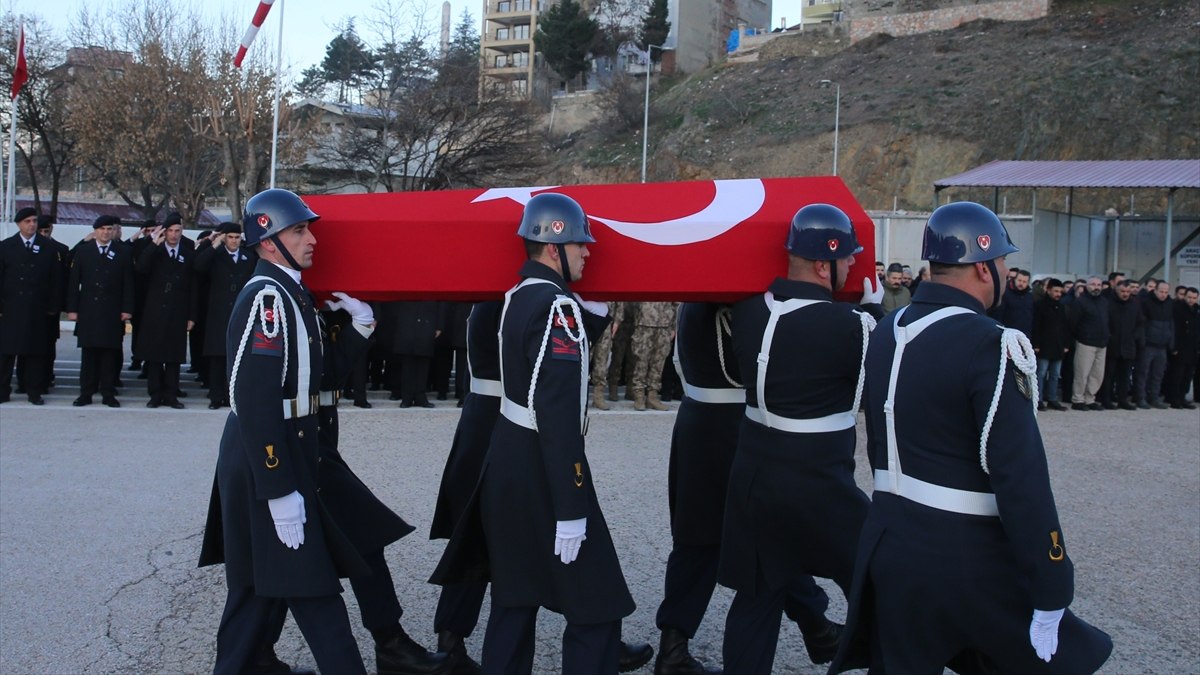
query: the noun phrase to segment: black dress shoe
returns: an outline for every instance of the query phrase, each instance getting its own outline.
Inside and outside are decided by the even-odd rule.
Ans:
[[[1053,410],[1058,411],[1066,411],[1067,407],[1061,403],[1056,401],[1051,401],[1053,402],[1048,403],[1048,407]]]
[[[383,640],[376,639],[375,649],[377,671],[379,675],[406,675],[422,673],[444,673],[446,667],[447,655],[443,653],[433,654],[410,638],[398,624],[395,633]]]
[[[154,399],[152,399],[146,402],[146,407],[154,409],[160,407],[160,402]]]
[[[689,653],[688,646],[688,639],[684,633],[678,629],[666,628],[661,635],[660,645],[654,666],[654,675],[720,675],[721,671],[708,668]]]
[[[632,644],[622,641],[619,650],[618,671],[623,673],[630,672],[639,668],[649,662],[654,655],[654,650],[648,643],[638,643]]]
[[[1119,404],[1119,408],[1123,410],[1137,410],[1138,408],[1137,406],[1127,401]]]
[[[1087,404],[1081,403],[1074,403],[1070,406],[1072,410],[1081,411],[1089,411]]]
[[[102,399],[102,403],[107,406],[113,408],[119,408],[121,405],[119,401],[114,397],[105,397]]]
[[[73,407],[80,407],[90,405],[92,402],[91,398],[79,397],[72,402]]]
[[[409,408],[413,406],[412,402],[406,400],[401,402],[399,405],[400,408]]]
[[[29,403],[36,406],[41,406],[45,404],[44,399],[39,395],[34,394],[28,397]]]
[[[1103,408],[1109,410],[1115,410],[1119,408],[1118,403],[1109,401],[1103,404]]]
[[[481,671],[481,666],[470,657],[466,650],[463,638],[450,631],[441,631],[438,636],[438,651],[447,654],[446,668],[445,672],[451,675],[478,675]]]
[[[1104,410],[1105,406],[1097,402],[1093,402],[1087,406],[1089,410],[1097,411]]]
[[[291,666],[277,657],[271,644],[266,647],[260,649],[253,662],[245,672],[249,675],[316,675],[314,670]]]
[[[216,410],[220,408],[221,406],[219,402],[210,402],[208,405],[208,409],[212,410]]]
[[[815,664],[825,664],[833,660],[837,653],[839,640],[844,627],[840,624],[826,619],[823,627],[807,632],[802,632],[804,642],[811,661]]]
[[[373,406],[369,401],[365,400],[359,401],[354,401],[353,406],[367,409],[371,409]]]
[[[465,404],[465,399],[459,399],[456,404],[457,409],[458,408],[463,408]]]
[[[164,402],[164,406],[165,405],[173,409],[184,409],[186,406],[177,400],[173,400],[175,401]]]
[[[436,408],[435,404],[427,400],[414,404],[418,407],[429,409]]]

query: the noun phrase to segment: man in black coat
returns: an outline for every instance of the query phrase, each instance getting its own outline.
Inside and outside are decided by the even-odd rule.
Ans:
[[[718,581],[736,592],[727,617],[723,648],[724,668],[730,673],[767,675],[772,671],[781,620],[788,597],[800,594],[814,575],[834,580],[848,596],[853,572],[857,538],[870,501],[854,481],[855,429],[862,375],[861,365],[873,319],[852,305],[834,301],[832,294],[844,285],[855,254],[861,252],[851,221],[839,208],[825,204],[808,204],[794,215],[787,242],[788,277],[774,279],[766,293],[736,303],[732,316],[733,349],[746,391],[746,403],[726,493]]]
[[[1175,337],[1172,367],[1168,375],[1168,387],[1169,401],[1172,408],[1183,409],[1195,409],[1197,404],[1186,400],[1186,394],[1197,367],[1197,354],[1200,343],[1200,308],[1197,304],[1200,292],[1196,287],[1185,288],[1184,301],[1175,301],[1174,314]],[[1194,399],[1200,391],[1193,391]]]
[[[1138,355],[1134,375],[1134,396],[1138,407],[1142,409],[1156,408],[1165,409],[1169,407],[1161,398],[1162,383],[1166,366],[1167,354],[1174,350],[1174,340],[1175,336],[1173,302],[1170,298],[1170,287],[1166,282],[1159,282],[1152,293],[1140,300],[1142,324],[1138,338]]]
[[[208,363],[209,410],[229,405],[226,360],[225,333],[234,304],[241,289],[253,274],[258,256],[250,247],[241,247],[242,229],[237,223],[225,222],[218,227],[213,244],[196,252],[194,269],[197,275],[193,288],[192,301],[197,307],[204,303],[198,288],[207,287],[207,319],[203,332],[202,354]],[[192,330],[201,330],[194,325]]]
[[[1132,283],[1127,280],[1121,280],[1108,290],[1110,338],[1106,352],[1105,374],[1097,399],[1108,409],[1122,408],[1129,410],[1137,409],[1130,399],[1131,381],[1138,351],[1137,338],[1142,326],[1142,318],[1138,301],[1132,298]]]
[[[49,241],[58,250],[60,262],[59,303],[59,308],[65,307],[66,287],[69,275],[71,254],[68,246],[52,237],[56,218],[48,214],[42,214],[38,220],[38,233]],[[47,330],[49,337],[48,354],[45,366],[47,388],[53,387],[55,383],[54,368],[56,357],[57,342],[60,336],[60,315],[56,313],[47,317]]]
[[[246,204],[246,244],[258,247],[260,258],[253,276],[238,296],[226,335],[232,408],[222,438],[199,564],[225,564],[228,597],[217,636],[216,674],[247,672],[277,624],[281,603],[293,614],[322,673],[366,674],[342,598],[339,577],[370,574],[367,564],[333,516],[320,491],[321,448],[318,409],[324,358],[316,307],[301,281],[301,270],[310,267],[316,241],[307,226],[318,217],[295,194],[274,188],[253,196]]]
[[[1037,355],[1037,374],[1039,391],[1041,399],[1038,403],[1038,411],[1048,409],[1062,411],[1067,409],[1060,401],[1060,391],[1059,380],[1064,359],[1070,350],[1071,338],[1066,308],[1061,301],[1064,294],[1064,284],[1058,278],[1049,278],[1045,284],[1045,294],[1034,304],[1034,318],[1031,342]]]
[[[1103,381],[1107,346],[1109,339],[1108,301],[1101,296],[1102,289],[1100,277],[1092,276],[1086,281],[1085,292],[1072,303],[1068,314],[1075,340],[1075,352],[1072,373],[1072,410],[1102,410],[1104,406],[1094,399]]]
[[[153,245],[154,234],[164,228],[151,218],[141,222],[137,230],[129,240],[124,243],[130,247],[133,254],[134,266],[134,310],[130,320],[132,353],[129,370],[139,373],[137,378],[142,379],[148,377],[144,370],[144,361],[137,353],[142,320],[147,293],[147,286],[144,273],[139,269],[137,263],[142,253],[149,247]]]
[[[48,386],[46,363],[53,345],[51,322],[56,333],[58,316],[61,307],[62,283],[60,252],[51,241],[37,233],[38,215],[34,209],[28,207],[18,210],[15,216],[18,232],[0,243],[0,403],[9,401],[11,393],[11,381],[15,362],[22,371],[19,377],[30,403],[41,406]]]
[[[1112,652],[1111,638],[1072,614],[1073,568],[1051,490],[1045,452],[1035,418],[1033,348],[1020,331],[1005,329],[983,313],[1001,299],[1005,256],[1017,250],[997,216],[978,204],[957,202],[936,209],[925,227],[923,258],[930,261],[932,275],[906,309],[887,316],[873,334],[867,355],[864,400],[867,417],[868,455],[874,474],[875,491],[859,543],[847,623],[848,636],[829,672],[839,672],[849,667],[842,659],[858,638],[869,636],[872,650],[871,672],[934,673],[966,651],[977,654],[992,667],[985,672],[1090,674],[1100,667]]]
[[[94,240],[83,242],[76,248],[68,283],[66,304],[67,318],[77,322],[75,332],[82,352],[80,396],[72,403],[76,406],[88,406],[97,390],[101,393],[105,406],[120,407],[116,392],[126,322],[131,318],[134,304],[134,270],[132,253],[129,247],[121,244],[115,238],[115,230],[121,219],[114,216],[100,216],[93,223]]]
[[[188,331],[193,328],[191,293],[194,259],[194,244],[182,234],[182,224],[174,222],[151,235],[150,245],[144,247],[135,264],[141,275],[146,291],[141,324],[134,351],[145,364],[149,398],[146,407],[155,408],[163,405],[176,409],[185,408],[176,396],[179,389],[180,365],[186,360]]]
[[[588,334],[607,325],[607,318],[584,309],[572,296],[568,283],[581,277],[592,239],[585,213],[575,201],[561,194],[541,193],[527,203],[518,233],[525,240],[527,259],[520,272],[522,281],[507,293],[500,323],[501,416],[497,421],[475,491],[432,577],[433,584],[491,580],[492,607],[483,647],[482,666],[486,672],[529,673],[532,668],[537,613],[542,606],[563,614],[567,622],[563,638],[562,673],[609,675],[620,668],[620,621],[635,610],[595,490],[585,450]],[[654,651],[647,644],[639,648],[639,665],[650,659]]]
[[[398,379],[394,381],[395,388],[394,392],[399,394],[401,408],[414,407],[433,408],[434,404],[429,401],[426,394],[429,380],[429,371],[435,348],[435,341],[441,334],[441,324],[440,303],[432,301],[405,301],[396,303],[395,308],[397,312],[395,337],[392,353],[398,357],[399,365]]]
[[[1020,330],[1027,338],[1032,336],[1033,329],[1034,303],[1030,286],[1030,274],[1027,270],[1015,269],[1016,274],[1009,282],[1001,304],[989,314],[1008,327]]]

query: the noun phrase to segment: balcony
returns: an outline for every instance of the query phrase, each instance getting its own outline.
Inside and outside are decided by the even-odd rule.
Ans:
[[[527,23],[530,16],[536,13],[536,4],[530,0],[502,0],[489,3],[485,19],[490,22],[510,25],[519,22]]]

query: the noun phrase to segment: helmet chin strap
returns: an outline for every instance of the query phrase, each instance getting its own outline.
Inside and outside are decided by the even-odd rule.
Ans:
[[[993,291],[993,301],[991,307],[993,308],[998,307],[1001,301],[1001,285],[996,265],[994,259],[990,259],[986,261],[986,263],[992,277]]]
[[[565,284],[569,286],[570,282],[572,281],[571,272],[565,247],[565,244],[561,243],[554,244],[558,251],[562,270],[562,274]]]
[[[302,271],[302,268],[278,238],[278,234],[268,237],[275,243],[276,249],[293,269],[297,271]]]

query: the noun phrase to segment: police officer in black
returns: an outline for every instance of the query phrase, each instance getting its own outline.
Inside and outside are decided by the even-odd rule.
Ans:
[[[1033,411],[1037,398],[1035,351],[1020,331],[1006,329],[984,313],[1000,302],[1005,280],[1005,256],[1018,250],[995,214],[976,203],[960,202],[941,206],[930,216],[924,232],[923,258],[930,262],[932,278],[921,286],[911,305],[888,316],[875,332],[868,351],[865,393],[869,457],[874,473],[875,494],[859,545],[847,630],[875,637],[872,668],[901,673],[940,672],[943,665],[965,650],[975,651],[997,673],[1092,673],[1107,659],[1112,647],[1109,637],[1066,610],[1073,597],[1073,569],[1050,487],[1045,454]],[[830,673],[847,667],[838,659]]]
[[[134,304],[134,266],[130,247],[119,242],[115,237],[115,230],[121,220],[114,216],[100,216],[93,223],[94,238],[76,247],[67,287],[66,307],[68,320],[76,321],[75,333],[82,351],[80,396],[73,402],[74,406],[88,406],[97,390],[101,393],[103,403],[110,407],[120,407],[116,392],[126,322],[131,318]]]
[[[234,304],[241,289],[253,274],[258,256],[250,247],[241,247],[242,227],[236,223],[224,222],[217,229],[214,244],[196,252],[194,269],[197,277],[192,288],[207,287],[207,320],[204,330],[202,353],[208,362],[209,410],[229,405],[226,371],[225,333]],[[192,302],[199,305],[203,302],[200,294],[194,292]],[[195,325],[192,330],[200,330]]]
[[[466,511],[479,476],[499,412],[502,393],[500,373],[498,334],[503,301],[488,301],[475,304],[471,309],[466,326],[466,369],[469,377],[461,414],[442,476],[429,539],[450,539],[456,524]],[[434,618],[434,629],[438,636],[438,649],[449,653],[456,666],[467,672],[478,667],[465,651],[464,640],[471,635],[477,625],[487,585],[485,581],[471,580],[444,584]]]
[[[620,621],[635,609],[595,492],[585,451],[588,339],[585,331],[603,329],[608,318],[585,310],[569,290],[569,281],[581,278],[592,237],[583,208],[565,195],[542,193],[528,201],[518,233],[524,240],[528,259],[520,270],[521,282],[507,293],[500,323],[501,414],[494,429],[477,488],[433,576],[433,583],[491,579],[492,608],[484,643],[482,665],[487,672],[528,673],[532,669],[537,611],[542,606],[564,614],[567,624],[563,637],[562,672],[609,674],[621,667]],[[654,653],[647,644],[637,648],[641,665]]]
[[[368,575],[371,571],[346,533],[340,528],[320,491],[319,395],[324,361],[321,335],[314,303],[301,282],[300,271],[310,266],[316,241],[307,226],[318,217],[294,193],[273,188],[254,196],[246,203],[246,245],[257,248],[260,258],[253,276],[238,296],[227,329],[227,350],[232,408],[222,437],[200,564],[225,563],[228,595],[217,638],[216,674],[247,672],[273,630],[282,601],[292,613],[323,673],[366,673],[341,596],[340,576]]]
[[[737,302],[732,313],[733,346],[746,389],[747,404],[729,480],[721,545],[719,582],[737,591],[727,618],[723,651],[725,671],[738,674],[771,673],[785,599],[814,575],[832,579],[848,594],[858,533],[869,502],[854,480],[855,428],[861,382],[861,365],[873,319],[852,305],[833,301],[833,293],[844,285],[854,254],[861,252],[849,217],[833,205],[811,204],[799,210],[793,219],[786,246],[789,256],[788,277],[774,280],[766,294]]]
[[[662,635],[655,666],[655,675],[684,675],[714,673],[689,654],[688,643],[699,627],[716,585],[727,487],[745,407],[745,392],[732,345],[729,305],[684,302],[679,309],[675,347],[675,362],[684,392],[672,433],[668,481],[668,498],[671,517],[672,549],[667,561],[664,595],[655,619]],[[806,646],[814,663],[828,663],[836,651],[841,627],[824,618],[829,599],[810,576],[804,576],[784,601],[784,611],[802,627]]]
[[[26,207],[17,211],[14,218],[19,232],[0,242],[0,403],[8,401],[11,394],[11,381],[15,362],[22,372],[19,377],[31,405],[44,405],[43,397],[48,385],[46,364],[53,346],[51,321],[56,334],[63,284],[60,253],[51,241],[37,233],[38,215],[34,209]]]
[[[170,225],[155,231],[136,259],[135,265],[145,287],[145,298],[134,352],[145,364],[149,397],[147,408],[166,406],[176,409],[185,408],[178,398],[181,364],[186,360],[188,332],[193,326],[191,288],[195,254],[193,241],[183,236],[182,224],[177,219],[169,216]]]

